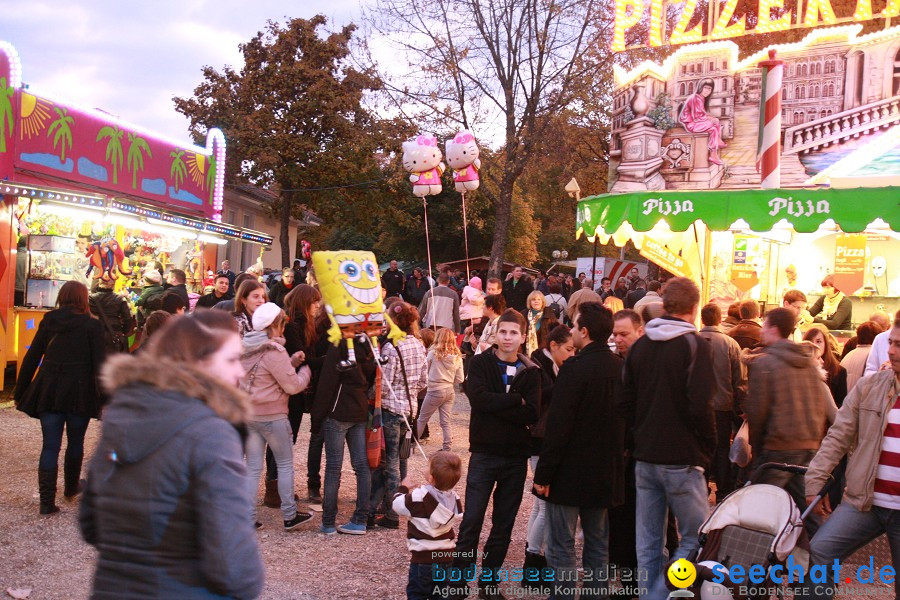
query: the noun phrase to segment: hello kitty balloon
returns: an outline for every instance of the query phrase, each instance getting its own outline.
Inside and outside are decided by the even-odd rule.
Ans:
[[[480,182],[478,170],[479,171],[481,164],[479,157],[480,152],[472,132],[467,129],[457,133],[453,139],[446,142],[446,149],[447,161],[454,170],[453,177],[456,191],[462,193],[478,189]]]
[[[417,197],[440,194],[442,190],[441,176],[447,167],[442,161],[442,154],[438,146],[438,139],[431,134],[426,133],[419,136],[402,144],[403,153],[402,160],[404,168],[411,173],[409,178],[413,186],[413,194]]]

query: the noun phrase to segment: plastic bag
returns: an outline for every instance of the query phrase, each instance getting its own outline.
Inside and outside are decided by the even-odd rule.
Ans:
[[[748,422],[746,418],[735,436],[729,452],[729,458],[732,463],[736,464],[740,467],[746,467],[752,461],[752,449],[749,442],[749,431]]]

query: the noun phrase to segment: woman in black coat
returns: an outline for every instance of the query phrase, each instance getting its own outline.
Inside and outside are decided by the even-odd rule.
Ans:
[[[90,418],[99,418],[102,402],[97,379],[105,356],[102,326],[90,313],[87,287],[80,282],[68,281],[59,291],[56,309],[46,314],[24,359],[14,393],[17,408],[30,416],[40,419],[43,439],[38,471],[40,514],[52,514],[60,509],[54,504],[57,489],[58,461],[64,429],[68,440],[64,463],[64,496],[71,499],[81,491],[80,476],[84,451],[84,439]]]

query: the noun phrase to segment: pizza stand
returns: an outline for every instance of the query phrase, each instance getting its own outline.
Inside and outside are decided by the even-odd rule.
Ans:
[[[68,280],[79,280],[91,287],[102,276],[115,281],[116,290],[132,298],[140,291],[142,268],[151,261],[185,270],[195,291],[202,286],[203,274],[217,262],[217,247],[231,239],[268,246],[272,241],[271,236],[221,223],[224,181],[225,139],[220,130],[210,129],[204,146],[175,141],[95,109],[86,108],[23,84],[21,62],[14,46],[0,40],[0,284],[0,364],[22,360],[44,314],[53,307],[59,288]],[[19,240],[25,240],[25,290],[15,289]]]

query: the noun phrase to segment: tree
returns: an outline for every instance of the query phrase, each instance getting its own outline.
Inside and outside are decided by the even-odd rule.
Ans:
[[[64,108],[54,107],[54,111],[58,114],[58,119],[53,122],[49,128],[47,136],[53,135],[53,146],[55,150],[57,146],[61,141],[60,154],[60,162],[65,165],[66,159],[66,149],[72,147],[72,134],[71,127],[74,123],[74,118],[68,115],[68,109]]]
[[[391,81],[387,89],[407,115],[414,110],[418,118],[475,129],[499,122],[501,143],[496,162],[484,161],[482,191],[496,208],[489,271],[498,274],[508,246],[517,181],[534,155],[540,139],[547,133],[553,117],[579,98],[573,94],[577,82],[611,75],[610,53],[601,54],[604,60],[596,60],[597,54],[588,55],[588,49],[606,47],[612,20],[600,18],[608,3],[591,0],[436,0],[425,4],[411,0],[377,0],[375,26],[377,32],[404,52],[410,71],[392,76],[398,66],[394,59],[382,78]]]
[[[127,136],[129,141],[129,145],[127,153],[127,166],[132,174],[132,185],[133,189],[137,189],[137,183],[138,173],[144,169],[144,159],[143,152],[152,158],[152,153],[149,145],[146,140],[133,133],[129,132]]]
[[[125,132],[116,126],[104,126],[99,131],[96,140],[98,142],[104,139],[108,139],[106,149],[105,157],[111,166],[113,181],[114,185],[118,183],[118,172],[122,169],[123,156],[122,139]]]
[[[248,42],[239,46],[245,61],[240,73],[226,66],[221,73],[208,66],[202,70],[204,81],[195,89],[193,98],[174,98],[176,109],[190,119],[193,136],[201,139],[208,127],[221,127],[229,143],[228,164],[215,167],[225,168],[229,178],[243,180],[277,191],[280,200],[273,208],[279,212],[282,264],[290,265],[289,229],[291,216],[300,211],[302,199],[328,201],[328,197],[308,195],[307,190],[383,178],[376,159],[381,141],[376,120],[362,106],[363,94],[379,88],[381,82],[370,72],[358,70],[348,64],[355,26],[349,25],[336,32],[320,35],[328,22],[321,14],[310,19],[292,19],[283,25],[272,22]],[[309,207],[332,219],[333,215],[312,203]]]

